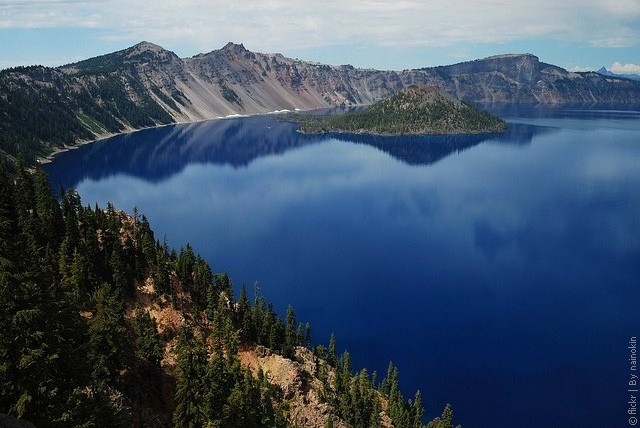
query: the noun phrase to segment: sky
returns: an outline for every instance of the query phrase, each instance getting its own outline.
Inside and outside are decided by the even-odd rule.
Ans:
[[[361,0],[0,0],[0,68],[37,64],[57,66],[126,48],[144,40],[158,44],[182,57],[187,57],[221,48],[228,42],[243,43],[251,52],[280,53],[289,57],[335,65],[351,64],[357,67],[398,70],[450,64],[504,53],[532,53],[543,61],[575,71],[595,70],[603,66],[617,73],[640,73],[640,0]]]

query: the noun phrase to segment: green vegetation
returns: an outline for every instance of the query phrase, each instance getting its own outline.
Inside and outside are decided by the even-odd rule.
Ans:
[[[121,132],[128,127],[141,128],[174,122],[172,118],[149,94],[136,77],[122,73],[70,76],[57,69],[39,66],[3,70],[0,74],[0,160],[9,170],[14,171],[16,161],[20,156],[28,166],[35,165],[36,159],[47,155],[57,148],[74,145],[81,140],[89,140],[104,132]],[[162,100],[173,108],[178,106],[164,95]]]
[[[422,134],[466,134],[503,132],[506,128],[504,121],[486,112],[452,98],[436,87],[424,87],[412,86],[389,98],[378,102],[363,110],[342,114],[318,116],[310,115],[295,115],[301,132],[312,133],[344,132],[389,135]]]
[[[132,64],[141,63],[147,63],[156,60],[158,54],[152,50],[144,49],[136,50],[137,46],[123,50],[95,57],[65,66],[73,70],[73,74],[77,76],[96,74],[110,74],[121,70]]]
[[[335,335],[330,337],[329,344],[312,347],[310,325],[297,322],[294,310],[289,307],[283,320],[259,293],[251,302],[243,286],[236,301],[230,279],[225,273],[213,275],[208,264],[188,245],[177,252],[156,240],[145,216],[128,216],[108,204],[106,210],[84,206],[75,191],[66,191],[59,202],[53,197],[42,169],[30,175],[21,164],[13,180],[0,165],[0,412],[28,420],[42,427],[165,427],[291,427],[289,415],[290,398],[260,370],[253,372],[241,362],[239,350],[262,348],[288,359],[299,360],[305,347],[316,371],[306,375],[321,380],[321,398],[334,412],[327,422],[330,426],[336,416],[354,428],[380,427],[383,412],[399,428],[422,427],[423,408],[419,391],[413,400],[405,401],[398,386],[398,370],[391,364],[385,379],[378,385],[377,374],[369,375],[365,368],[354,375],[348,351],[338,357]],[[160,330],[152,306],[180,315],[179,327]],[[154,289],[146,303],[138,297],[147,283]],[[450,422],[452,412],[447,407],[442,419]],[[450,427],[435,420],[433,427]]]

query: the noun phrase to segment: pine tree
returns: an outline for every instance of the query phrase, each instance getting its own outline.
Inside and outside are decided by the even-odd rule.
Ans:
[[[208,388],[205,382],[207,378],[207,359],[206,350],[201,340],[195,336],[191,327],[185,326],[180,333],[177,350],[178,354],[178,364],[176,368],[176,379],[177,383],[175,397],[176,407],[173,417],[173,423],[176,428],[198,428],[206,426],[207,418],[204,404],[207,397]]]
[[[137,354],[141,357],[146,359],[154,365],[159,366],[163,356],[163,350],[159,338],[156,324],[147,311],[143,309],[139,309],[136,313],[133,319],[133,327],[136,338],[135,342]]]
[[[241,339],[243,343],[253,343],[257,340],[252,321],[251,306],[246,292],[246,288],[243,284],[237,306],[237,320],[238,324],[241,328]]]
[[[224,292],[231,299],[233,295],[232,283],[227,273],[225,272],[214,275],[214,280],[215,284],[219,291]]]
[[[193,287],[191,294],[192,300],[194,304],[194,313],[197,314],[204,309],[205,309],[209,291],[213,288],[213,275],[209,266],[204,259],[198,256],[193,267]]]
[[[287,358],[293,358],[295,353],[295,348],[298,344],[296,328],[296,320],[295,313],[292,307],[288,305],[286,315],[285,340],[283,348],[283,356]]]
[[[450,404],[446,404],[446,405],[441,416],[436,418],[427,424],[426,428],[454,428],[453,421],[453,410]],[[456,428],[462,428],[461,425],[457,425]]]
[[[186,290],[190,292],[193,288],[193,275],[195,263],[195,255],[190,244],[187,244],[185,249],[181,248],[178,257],[176,267],[176,273],[184,288]]]
[[[160,295],[165,295],[171,293],[171,286],[168,267],[167,268],[168,260],[167,254],[163,248],[162,248],[156,252],[156,257],[155,262],[153,265],[151,273],[153,280],[155,291]]]
[[[422,403],[422,399],[420,391],[418,390],[415,395],[413,402],[411,404],[411,411],[413,420],[412,425],[413,428],[422,428],[423,426],[422,420],[424,415],[424,409]]]
[[[330,337],[327,361],[331,366],[336,367],[338,355],[337,352],[337,348],[335,335],[333,332]]]
[[[304,341],[303,345],[308,349],[312,349],[312,342],[311,327],[309,323],[306,323],[304,329]]]
[[[124,304],[109,284],[104,283],[94,293],[92,298],[95,309],[94,313],[89,322],[89,350],[88,357],[93,367],[92,377],[98,385],[115,385],[119,369],[124,366],[126,354],[128,348],[126,338],[126,327],[124,319]]]

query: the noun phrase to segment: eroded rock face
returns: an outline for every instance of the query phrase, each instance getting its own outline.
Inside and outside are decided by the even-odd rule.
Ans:
[[[312,354],[304,348],[298,348],[297,352],[299,361],[293,361],[276,354],[272,354],[262,347],[241,351],[240,356],[242,363],[248,366],[255,373],[262,369],[270,382],[282,390],[284,400],[288,400],[291,404],[290,411],[290,422],[295,425],[313,428],[320,428],[324,427],[328,417],[333,413],[333,409],[327,404],[321,401],[318,393],[321,388],[321,382],[311,375],[315,369]],[[334,427],[348,428],[347,424],[339,418],[334,416]]]

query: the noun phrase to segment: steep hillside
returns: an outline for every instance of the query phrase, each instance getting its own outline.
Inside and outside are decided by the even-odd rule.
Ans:
[[[366,105],[387,97],[410,85],[438,86],[456,98],[470,103],[513,102],[556,104],[567,103],[640,103],[640,82],[593,73],[575,73],[541,62],[533,55],[504,55],[448,66],[396,72],[353,68],[349,65],[333,66],[291,59],[278,54],[252,53],[242,45],[230,43],[218,50],[183,59],[157,45],[143,42],[127,49],[57,68],[23,67],[0,71],[0,152],[13,161],[20,152],[29,164],[56,149],[120,132],[174,122],[208,119],[235,114],[264,113],[279,110],[311,109],[343,105]]]
[[[387,135],[455,134],[472,134],[505,132],[506,128],[504,121],[486,112],[464,103],[446,93],[437,86],[426,87],[412,85],[385,100],[379,101],[364,109],[344,114],[322,115],[298,115],[300,132],[311,133],[342,132],[362,134]]]
[[[227,274],[213,274],[209,266],[188,244],[177,252],[158,242],[144,216],[124,214],[109,204],[106,209],[83,207],[79,196],[72,190],[62,196],[60,204],[54,199],[41,169],[32,174],[19,167],[15,181],[0,167],[0,418],[18,426],[33,426],[14,418],[24,419],[39,427],[287,427],[291,426],[324,427],[327,423],[340,427],[374,427],[423,428],[423,409],[419,391],[412,400],[405,400],[399,390],[398,371],[392,364],[381,383],[364,369],[354,374],[348,351],[339,356],[334,336],[327,346],[312,343],[310,324],[298,323],[293,308],[288,308],[284,319],[258,294],[250,301],[244,288],[237,299]],[[451,409],[446,407],[442,419],[448,423],[433,421],[428,428],[450,428]]]

